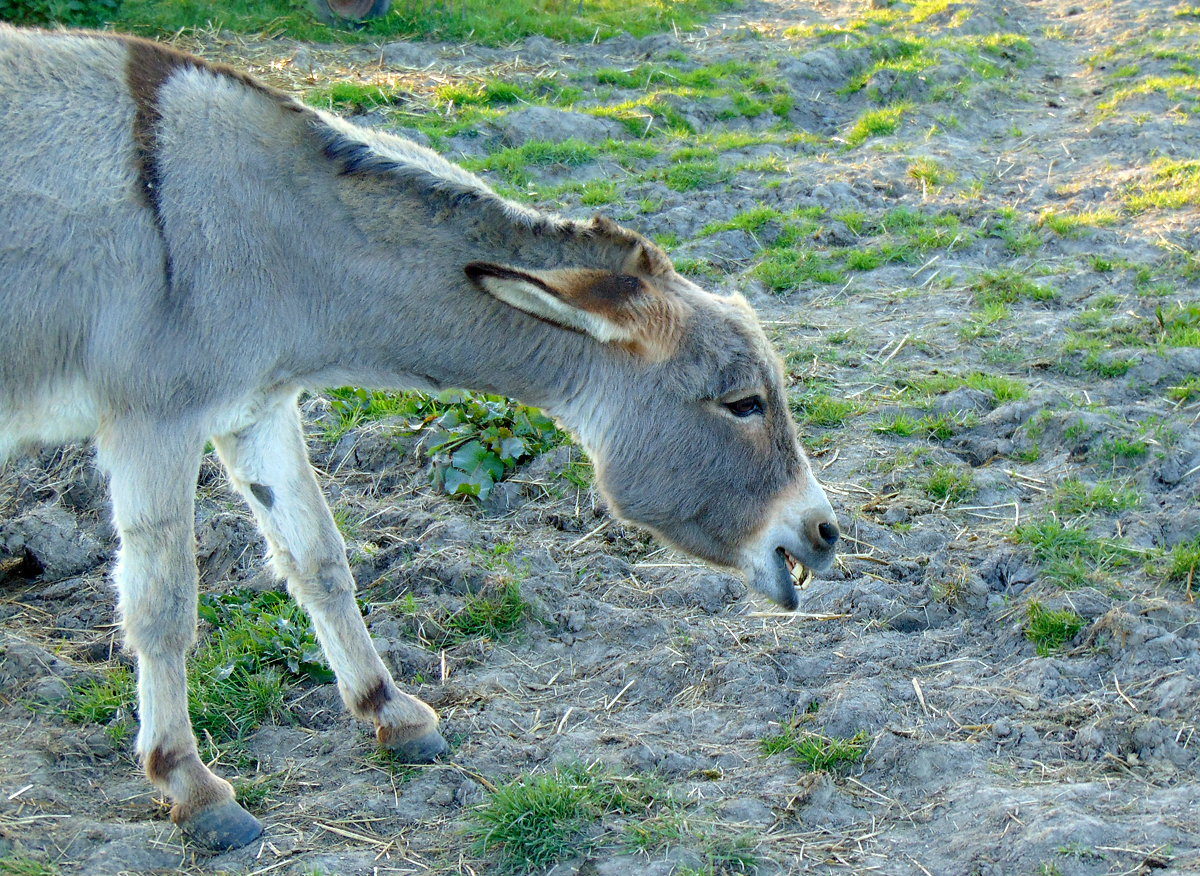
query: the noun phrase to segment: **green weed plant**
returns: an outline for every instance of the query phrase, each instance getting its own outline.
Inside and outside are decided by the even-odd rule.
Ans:
[[[587,835],[590,828],[607,814],[644,815],[650,811],[656,800],[656,791],[645,781],[621,779],[606,772],[599,766],[574,765],[554,766],[550,771],[522,775],[490,791],[483,804],[467,814],[467,830],[477,854],[497,854],[502,868],[509,872],[526,872],[543,869],[558,861],[584,853],[592,847],[592,839]]]
[[[1058,611],[1047,609],[1039,602],[1031,599],[1027,606],[1024,634],[1027,639],[1035,644],[1036,652],[1040,657],[1047,657],[1073,639],[1086,624],[1084,620],[1073,612],[1066,610]]]
[[[870,736],[866,731],[859,731],[850,738],[832,737],[797,726],[797,722],[793,719],[780,733],[764,737],[759,743],[763,755],[785,754],[794,762],[811,771],[835,771],[849,767],[860,760],[869,746]]]

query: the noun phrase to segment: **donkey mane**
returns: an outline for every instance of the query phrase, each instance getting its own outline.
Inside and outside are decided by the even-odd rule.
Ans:
[[[339,175],[372,178],[393,182],[420,195],[425,203],[436,198],[448,212],[470,211],[490,227],[525,232],[535,237],[557,238],[567,247],[582,247],[594,252],[598,249],[608,249],[616,271],[630,254],[640,246],[646,255],[644,271],[657,276],[670,268],[670,260],[658,247],[643,237],[598,214],[588,221],[577,221],[538,211],[500,196],[482,180],[430,150],[398,136],[361,128],[323,112],[312,111],[311,129],[325,158],[337,165]]]

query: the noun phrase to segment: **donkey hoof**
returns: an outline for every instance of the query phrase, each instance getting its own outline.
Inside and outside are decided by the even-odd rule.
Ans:
[[[387,746],[390,750],[407,763],[418,764],[432,763],[436,758],[448,751],[449,746],[437,730],[432,730],[423,736],[398,743],[393,743]]]
[[[246,846],[263,832],[263,824],[232,799],[218,805],[202,810],[179,826],[194,843],[215,851],[226,851]]]

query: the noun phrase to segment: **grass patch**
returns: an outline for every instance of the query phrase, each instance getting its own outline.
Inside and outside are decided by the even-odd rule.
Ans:
[[[604,816],[613,813],[644,816],[650,814],[657,800],[657,789],[641,779],[616,777],[604,772],[600,766],[555,766],[550,772],[522,775],[489,793],[483,804],[467,813],[468,831],[476,854],[497,853],[502,867],[511,872],[539,870],[563,859],[581,854],[592,848],[593,840],[586,833]]]
[[[136,701],[136,683],[133,673],[123,666],[106,669],[101,679],[90,679],[72,688],[66,702],[63,714],[66,719],[77,724],[103,724],[111,726],[115,734],[123,736],[132,719],[134,705]]]
[[[841,425],[849,418],[859,412],[859,408],[852,402],[830,396],[825,390],[817,388],[811,388],[792,398],[791,406],[798,419],[805,424],[825,428],[833,428]]]
[[[1059,649],[1076,636],[1087,623],[1075,613],[1066,610],[1056,611],[1044,608],[1040,602],[1031,599],[1027,606],[1024,634],[1027,639],[1035,644],[1037,655],[1044,657]]]
[[[667,188],[677,192],[686,192],[702,188],[708,188],[724,182],[732,177],[732,171],[721,167],[716,159],[685,160],[668,167],[661,177]]]
[[[732,8],[733,0],[584,0],[564,4],[551,0],[466,0],[438,5],[394,3],[389,14],[354,27],[329,28],[319,21],[309,3],[292,0],[217,0],[208,3],[197,0],[91,0],[87,2],[23,3],[13,11],[23,23],[60,22],[73,25],[99,26],[107,22],[119,30],[154,35],[172,35],[182,29],[220,29],[326,43],[377,42],[385,38],[406,37],[458,42],[473,41],[493,45],[506,44],[535,34],[566,41],[602,40],[626,30],[636,37],[658,32],[691,29],[714,13]],[[22,9],[49,11],[19,17]]]
[[[316,639],[314,627],[305,612],[284,593],[238,589],[225,595],[202,594],[198,607],[199,617],[214,627],[190,662],[189,709],[197,737],[218,746],[239,742],[262,723],[286,717],[284,702],[287,692],[302,679],[325,683],[335,680]]]
[[[59,876],[60,871],[52,864],[46,863],[22,856],[0,858],[0,876]]]
[[[1115,463],[1119,461],[1130,461],[1138,459],[1145,454],[1148,446],[1144,441],[1119,436],[1114,438],[1105,438],[1101,444],[1095,455],[1097,459],[1110,463]]]
[[[831,259],[814,251],[789,247],[769,251],[765,259],[753,268],[751,274],[763,282],[766,287],[777,293],[786,293],[813,283],[827,284],[843,282],[843,275]]]
[[[1025,299],[1040,301],[1052,300],[1056,294],[1054,289],[1034,283],[1015,271],[1006,269],[993,272],[985,272],[979,275],[970,286],[976,305],[981,307],[996,304],[1013,304]]]
[[[1193,587],[1200,585],[1200,580],[1197,576],[1197,569],[1200,565],[1200,536],[1191,541],[1175,545],[1166,555],[1163,574],[1167,582],[1184,586],[1190,594]]]
[[[850,738],[832,737],[798,727],[794,718],[778,734],[765,737],[759,742],[763,755],[785,754],[795,763],[813,771],[835,771],[846,768],[858,762],[867,750],[871,737],[866,731],[860,731]]]
[[[1099,209],[1099,210],[1071,213],[1058,212],[1051,210],[1040,215],[1038,222],[1039,227],[1046,227],[1061,237],[1077,238],[1086,230],[1110,226],[1120,221],[1120,216],[1112,209]]]
[[[918,419],[903,412],[882,415],[873,430],[881,434],[890,434],[900,437],[908,437],[919,436],[935,440],[944,440],[954,435],[959,428],[973,426],[979,419],[974,412],[967,411],[960,414],[950,414],[926,415]]]
[[[1083,516],[1097,512],[1111,514],[1138,507],[1141,503],[1141,499],[1136,490],[1104,480],[1090,486],[1078,478],[1066,478],[1056,487],[1052,500],[1052,506],[1057,514],[1069,517]]]
[[[924,189],[935,190],[954,181],[956,177],[955,172],[945,170],[940,163],[933,159],[924,156],[913,161],[907,168],[907,175],[912,179],[920,183]]]
[[[993,326],[1009,317],[1011,312],[1003,302],[991,302],[986,304],[978,311],[971,311],[968,320],[958,329],[958,336],[961,340],[970,341],[982,337],[993,335],[997,333]]]
[[[586,206],[601,206],[613,203],[617,200],[617,185],[613,182],[593,180],[585,183],[580,194],[580,203]]]
[[[598,147],[576,140],[567,140],[559,143],[531,140],[518,147],[506,148],[493,153],[485,158],[463,161],[461,166],[474,172],[489,171],[497,173],[510,185],[519,187],[528,185],[531,180],[528,168],[573,168],[592,162],[600,153]]]
[[[1048,516],[1016,527],[1012,536],[1016,542],[1032,548],[1034,560],[1042,567],[1046,579],[1066,589],[1105,584],[1116,569],[1126,566],[1137,553],[1117,541],[1095,538],[1078,524],[1063,523],[1056,517]]]
[[[445,625],[453,640],[460,641],[467,639],[485,638],[495,641],[501,641],[517,630],[523,622],[531,613],[531,608],[521,595],[518,582],[509,580],[492,590],[473,595],[464,604],[462,609],[449,617]]]
[[[1153,209],[1181,209],[1185,207],[1200,205],[1200,160],[1174,161],[1159,159],[1151,166],[1149,180],[1132,185],[1123,197],[1124,204],[1130,211],[1138,213]]]
[[[1180,404],[1187,404],[1193,400],[1200,398],[1200,377],[1191,377],[1180,384],[1170,387],[1167,392],[1167,397],[1172,400]]]
[[[1024,399],[1028,394],[1028,389],[1023,381],[998,375],[973,372],[966,375],[933,374],[929,376],[905,378],[898,382],[903,386],[908,386],[918,393],[930,395],[943,394],[962,387],[988,392],[992,394],[998,404]]]
[[[504,562],[505,571],[488,577],[479,592],[468,595],[455,610],[440,609],[431,614],[423,612],[423,606],[409,593],[399,604],[399,611],[414,618],[413,633],[418,642],[429,650],[436,651],[472,640],[506,641],[516,635],[527,618],[533,615],[532,607],[521,595],[518,576],[509,563]]]
[[[697,237],[703,237],[730,230],[741,230],[753,234],[760,232],[767,224],[772,222],[782,224],[785,220],[784,214],[773,208],[762,206],[758,206],[736,215],[730,220],[712,223],[703,227],[698,233]]]
[[[863,111],[845,136],[846,148],[855,148],[871,138],[894,134],[898,129],[905,113],[911,110],[911,104],[903,102],[888,107]]]
[[[975,493],[976,487],[973,475],[970,469],[966,469],[956,466],[939,466],[932,471],[927,478],[924,487],[927,496],[932,500],[952,505],[965,500]]]

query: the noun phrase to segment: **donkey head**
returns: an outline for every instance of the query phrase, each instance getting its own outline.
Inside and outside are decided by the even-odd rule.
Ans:
[[[718,565],[741,569],[750,585],[789,610],[798,602],[793,580],[807,570],[825,570],[833,561],[839,530],[834,513],[799,444],[787,402],[781,364],[742,296],[722,297],[708,293],[676,273],[665,253],[643,238],[599,217],[590,224],[594,247],[589,266],[534,270],[476,262],[466,266],[466,274],[481,288],[507,304],[560,327],[589,336],[587,387],[553,412],[574,430],[594,460],[599,487],[617,516],[647,528],[678,548]]]

